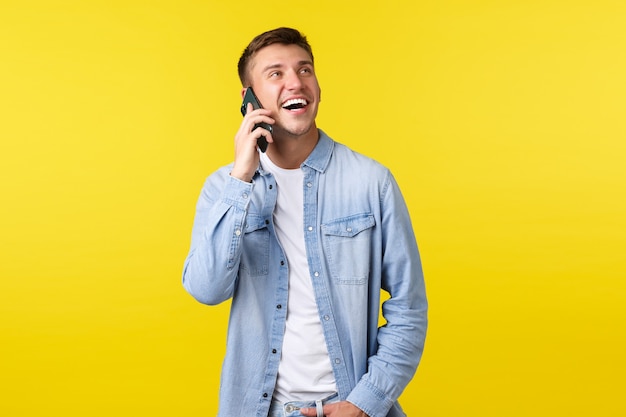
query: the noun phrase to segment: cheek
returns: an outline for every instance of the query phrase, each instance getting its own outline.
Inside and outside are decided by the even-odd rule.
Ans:
[[[269,109],[273,106],[275,102],[275,98],[268,92],[264,90],[258,91],[255,88],[255,93],[259,101],[263,108]]]
[[[312,86],[312,91],[316,91],[318,99],[318,101],[321,101],[321,88],[317,82]]]

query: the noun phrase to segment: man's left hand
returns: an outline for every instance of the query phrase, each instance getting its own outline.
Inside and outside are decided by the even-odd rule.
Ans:
[[[338,402],[329,404],[323,406],[323,412],[325,417],[369,417],[369,416],[353,404],[347,401]],[[310,417],[315,417],[317,416],[315,408],[303,408],[299,411],[305,416]]]

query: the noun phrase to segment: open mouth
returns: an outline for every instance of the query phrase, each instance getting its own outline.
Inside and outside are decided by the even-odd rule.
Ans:
[[[282,108],[291,111],[302,109],[308,105],[308,101],[304,99],[300,98],[296,98],[298,99],[293,99],[287,100],[284,104],[283,102]]]

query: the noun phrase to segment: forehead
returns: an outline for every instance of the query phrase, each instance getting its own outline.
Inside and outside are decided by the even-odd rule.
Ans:
[[[250,71],[254,73],[262,72],[267,66],[285,66],[300,65],[305,62],[312,64],[312,59],[308,52],[299,46],[294,44],[287,45],[279,44],[273,44],[258,50],[251,60]]]

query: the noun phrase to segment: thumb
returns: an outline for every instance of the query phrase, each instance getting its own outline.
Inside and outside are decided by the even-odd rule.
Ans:
[[[315,417],[317,416],[317,412],[315,408],[302,408],[298,411],[304,416],[311,417]]]

